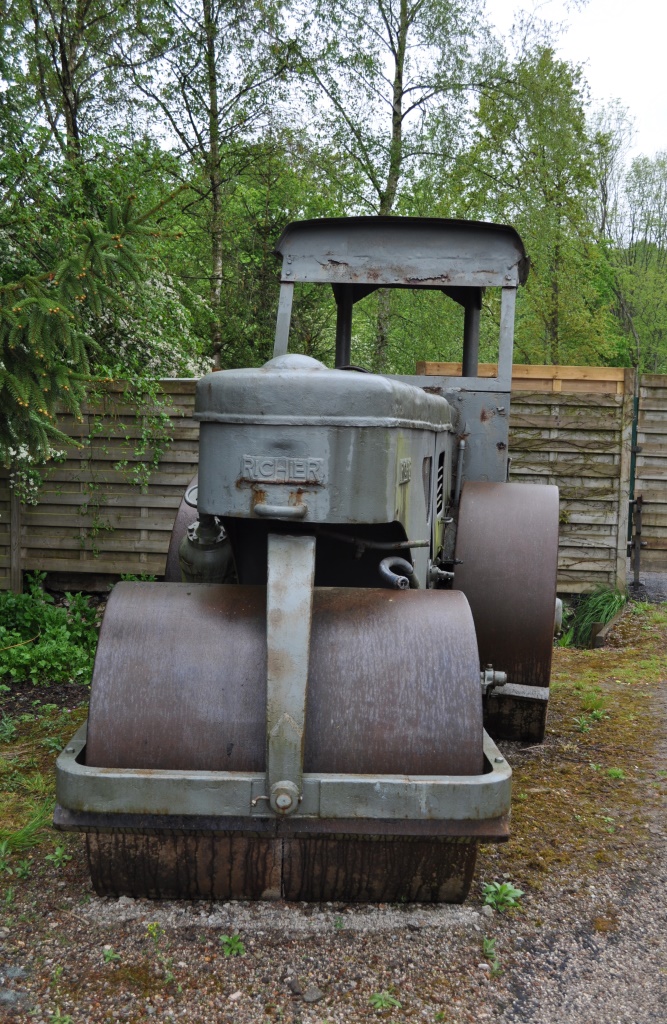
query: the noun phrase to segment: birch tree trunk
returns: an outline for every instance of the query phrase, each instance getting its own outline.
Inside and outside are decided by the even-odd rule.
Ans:
[[[213,369],[221,369],[221,306],[223,255],[222,183],[220,161],[220,133],[218,87],[216,60],[216,27],[212,9],[212,0],[202,0],[204,27],[206,38],[205,58],[206,62],[208,97],[208,152],[206,156],[206,173],[210,188],[211,215],[210,228],[211,252],[211,272],[209,296],[212,315],[210,332]]]

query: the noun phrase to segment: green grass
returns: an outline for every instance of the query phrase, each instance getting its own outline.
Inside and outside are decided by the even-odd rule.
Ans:
[[[14,853],[30,849],[38,844],[41,838],[41,834],[49,823],[53,812],[52,800],[48,800],[41,805],[25,824],[16,830],[4,828],[0,828],[0,843],[6,843],[7,852]]]
[[[596,623],[608,623],[621,609],[627,603],[627,596],[624,592],[614,589],[600,587],[590,593],[583,596],[579,603],[569,624],[568,635],[568,642],[578,647],[588,647],[590,643],[592,626]]]

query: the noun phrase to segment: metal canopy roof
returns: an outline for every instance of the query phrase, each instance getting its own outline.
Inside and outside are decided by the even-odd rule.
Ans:
[[[361,217],[320,219],[294,222],[285,227],[274,252],[283,259],[281,278],[282,283],[306,282],[371,286],[368,291],[380,286],[437,288],[468,287],[515,287],[526,280],[529,264],[521,238],[513,227],[490,223],[448,219],[367,216]]]

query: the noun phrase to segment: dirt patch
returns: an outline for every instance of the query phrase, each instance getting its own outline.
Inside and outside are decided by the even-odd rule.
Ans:
[[[71,711],[82,706],[87,706],[90,692],[89,687],[74,683],[53,684],[47,687],[36,685],[29,682],[23,682],[12,686],[10,692],[0,695],[0,715],[4,714],[15,718],[23,714],[38,714],[45,706],[62,710],[66,709]]]
[[[481,848],[472,896],[464,907],[174,903],[97,899],[90,890],[82,840],[44,831],[42,844],[11,855],[0,893],[0,1019],[87,1024],[185,1020],[190,1024],[284,1021],[318,1024],[377,1020],[450,1022],[489,1021],[510,1024],[665,1024],[667,1000],[667,833],[664,810],[667,791],[667,615],[659,608],[628,613],[611,648],[595,651],[557,650],[548,733],[544,746],[505,746],[514,771],[512,838],[506,846]],[[38,788],[50,784],[53,756],[42,744],[60,736],[83,715],[73,690],[58,708],[17,724],[16,737],[2,748],[3,825],[18,826],[30,807],[53,797]],[[481,906],[483,882],[508,880],[525,892],[519,909],[501,915]],[[239,933],[243,955],[227,956],[223,937]]]

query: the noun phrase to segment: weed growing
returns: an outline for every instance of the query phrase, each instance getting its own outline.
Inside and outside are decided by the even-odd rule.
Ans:
[[[495,882],[485,884],[483,888],[483,903],[500,912],[516,907],[519,901],[524,894],[523,891],[516,888],[510,883],[506,882],[500,883]]]
[[[241,956],[245,954],[245,946],[237,932],[231,935],[220,935],[220,944],[225,957]]]
[[[0,842],[0,874],[11,875],[14,873],[10,865],[10,861],[11,851],[8,840],[6,839]]]
[[[53,972],[50,986],[59,1005],[62,998],[61,989],[61,983],[63,972],[62,966],[57,966]],[[63,1014],[58,1004],[55,1009],[51,1014],[49,1018],[51,1024],[74,1024],[72,1016],[68,1014]]]
[[[484,937],[482,941],[483,954],[489,963],[490,973],[492,977],[497,977],[503,972],[497,955],[495,938]]]
[[[67,852],[64,846],[56,846],[55,850],[50,854],[46,855],[45,860],[53,864],[56,869],[61,869],[73,858]]]
[[[153,944],[156,960],[163,973],[164,980],[167,985],[176,984],[176,989],[179,994],[182,992],[182,986],[178,983],[172,969],[173,965],[173,961],[162,948],[166,944],[165,931],[163,927],[157,922],[152,922],[147,925],[146,932],[147,937],[150,938]]]
[[[370,1004],[374,1010],[379,1011],[393,1008],[400,1009],[402,1005],[400,1001],[387,990],[379,992],[373,993],[369,999]]]
[[[7,744],[12,742],[15,740],[17,733],[17,728],[15,722],[3,712],[0,721],[0,743]]]

